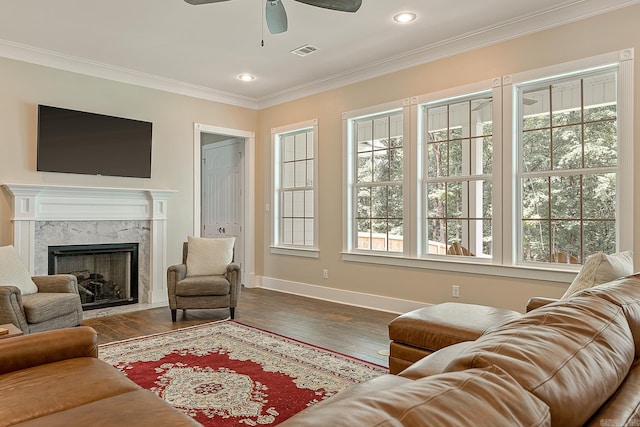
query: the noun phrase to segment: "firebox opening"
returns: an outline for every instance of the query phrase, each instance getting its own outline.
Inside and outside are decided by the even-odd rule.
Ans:
[[[136,303],[138,302],[138,243],[126,243],[122,244],[107,244],[48,246],[48,274],[72,274],[77,277],[79,293],[82,303],[83,310],[87,310]]]

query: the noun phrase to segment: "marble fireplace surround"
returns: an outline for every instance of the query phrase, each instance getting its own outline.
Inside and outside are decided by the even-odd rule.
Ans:
[[[108,243],[139,243],[139,303],[161,305],[167,303],[166,279],[167,259],[167,211],[168,199],[176,190],[139,189],[21,184],[4,184],[3,188],[11,198],[12,204],[13,244],[29,269],[32,275],[46,275],[48,270],[47,248],[51,245],[95,244]]]

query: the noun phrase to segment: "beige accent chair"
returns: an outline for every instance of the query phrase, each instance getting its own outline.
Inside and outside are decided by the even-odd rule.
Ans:
[[[172,321],[176,322],[177,310],[229,308],[231,320],[235,315],[235,309],[238,302],[241,289],[240,266],[233,262],[227,265],[225,273],[221,275],[211,275],[187,276],[188,242],[183,242],[182,264],[170,266],[167,271],[167,283],[169,306],[171,313]]]
[[[38,288],[38,293],[23,295],[18,287],[10,285],[0,285],[0,324],[13,324],[25,334],[78,326],[82,323],[83,313],[81,301],[78,292],[76,276],[65,274],[44,276],[35,276],[31,278]]]

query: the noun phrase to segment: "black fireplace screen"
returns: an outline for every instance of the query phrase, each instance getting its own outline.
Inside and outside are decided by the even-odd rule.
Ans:
[[[84,310],[134,303],[138,303],[138,243],[127,243],[125,244],[106,244],[51,246],[48,249],[49,257],[48,266],[49,274],[71,274],[77,277],[79,293]]]

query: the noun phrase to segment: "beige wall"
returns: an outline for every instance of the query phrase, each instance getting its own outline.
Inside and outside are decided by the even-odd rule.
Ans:
[[[640,6],[634,6],[604,15],[429,63],[384,76],[262,110],[259,115],[257,164],[259,177],[263,177],[262,190],[257,192],[256,206],[263,207],[270,192],[270,161],[269,140],[271,128],[314,118],[319,119],[319,185],[320,259],[305,259],[271,254],[269,250],[271,227],[268,217],[258,209],[256,235],[257,274],[269,278],[429,303],[451,300],[451,284],[459,284],[461,297],[455,301],[487,304],[521,310],[530,296],[537,295],[560,297],[568,284],[409,268],[405,268],[343,262],[340,255],[342,248],[342,140],[341,113],[362,108],[493,78],[632,47],[640,55],[640,33],[636,29],[640,14]],[[640,87],[640,66],[635,66],[635,88]],[[638,128],[640,109],[636,108],[635,135],[640,135]],[[329,280],[322,280],[323,268],[329,269]],[[640,150],[636,148],[634,157],[640,156]],[[639,195],[634,202],[637,211]],[[637,175],[634,184],[639,188]],[[635,105],[640,105],[636,94]],[[638,242],[637,231],[633,242]]]
[[[132,188],[151,188],[179,190],[169,199],[168,224],[168,264],[177,263],[181,258],[181,243],[193,230],[193,158],[194,122],[255,132],[257,115],[255,111],[92,77],[6,59],[0,59],[0,144],[2,151],[0,158],[0,183],[18,183]],[[149,121],[153,122],[152,179],[127,178],[36,172],[37,104],[43,104]],[[5,193],[0,198],[0,245],[12,244],[10,200]]]

